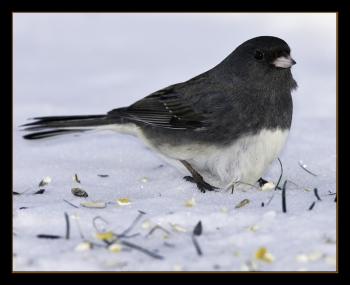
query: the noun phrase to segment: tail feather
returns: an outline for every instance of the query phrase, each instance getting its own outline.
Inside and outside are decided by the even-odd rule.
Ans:
[[[78,129],[74,130],[70,130],[59,129],[55,130],[49,131],[33,132],[23,136],[24,139],[32,140],[46,138],[59,135],[72,133],[88,131],[86,130],[80,130]]]
[[[22,125],[21,127],[25,127],[23,131],[30,131],[30,133],[22,137],[29,140],[45,138],[59,135],[63,134],[67,134],[86,131],[93,129],[95,127],[112,123],[110,118],[107,119],[106,115],[86,115],[84,116],[62,116],[40,117],[34,118],[36,121]]]

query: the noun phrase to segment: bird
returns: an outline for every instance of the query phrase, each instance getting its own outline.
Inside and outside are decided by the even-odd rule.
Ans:
[[[213,68],[186,81],[158,90],[128,106],[113,109],[105,114],[95,115],[51,116],[35,117],[33,122],[22,125],[27,133],[23,138],[29,140],[34,140],[61,135],[97,130],[110,130],[138,137],[144,144],[186,175],[184,179],[195,184],[202,193],[219,189],[245,189],[266,181],[262,177],[270,165],[278,156],[285,144],[291,127],[293,108],[292,92],[297,88],[297,83],[291,74],[291,68],[296,62],[291,56],[291,49],[285,41],[275,36],[259,36],[250,39],[237,46],[229,55]]]

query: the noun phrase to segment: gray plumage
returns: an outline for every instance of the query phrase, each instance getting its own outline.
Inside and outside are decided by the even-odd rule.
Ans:
[[[291,126],[293,105],[291,91],[298,86],[292,76],[290,68],[295,62],[290,56],[290,47],[282,40],[276,37],[265,36],[250,39],[239,46],[219,64],[210,70],[185,82],[173,85],[155,92],[127,107],[115,109],[104,115],[82,116],[40,117],[34,122],[24,125],[27,131],[33,131],[23,137],[27,139],[35,139],[67,133],[90,130],[100,126],[110,126],[118,131],[118,126],[130,127],[130,131],[122,131],[136,134],[144,140],[146,144],[166,157],[177,160],[182,160],[184,156],[176,154],[171,148],[179,149],[188,145],[207,146],[202,152],[210,146],[223,149],[233,145],[241,138],[258,135],[263,130],[289,130]],[[205,176],[208,180],[214,181],[215,171],[197,164],[202,172],[212,172]],[[186,160],[192,160],[196,164],[196,159],[185,155]],[[220,181],[221,177],[217,177],[217,184],[224,185]],[[239,162],[233,162],[238,169]],[[200,169],[195,170],[202,174]]]

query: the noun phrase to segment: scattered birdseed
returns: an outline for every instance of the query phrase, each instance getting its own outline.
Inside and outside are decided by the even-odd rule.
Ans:
[[[48,185],[50,183],[51,183],[52,180],[51,177],[47,176],[48,177],[44,177],[41,181],[40,180],[39,187],[42,187]]]
[[[226,213],[228,213],[228,208],[224,206],[225,207],[222,207],[220,208],[221,212]]]
[[[183,271],[183,266],[178,264],[177,264],[173,266],[173,271]]]
[[[110,241],[114,239],[115,237],[114,233],[110,231],[106,231],[108,232],[97,232],[96,234],[96,238],[100,240]]]
[[[71,189],[72,194],[78,197],[84,197],[84,198],[88,197],[88,193],[84,190],[80,188],[76,187]]]
[[[336,266],[336,256],[327,256],[325,259],[325,261],[327,264],[332,266]]]
[[[181,226],[182,225],[174,224],[170,223],[170,224],[172,228],[175,232],[187,232],[187,229]]]
[[[308,254],[308,259],[311,261],[316,261],[322,258],[323,257],[323,253],[319,251],[313,251],[315,252],[310,252],[312,253]]]
[[[249,199],[245,199],[243,200],[234,207],[236,208],[240,208],[250,203],[250,200]]]
[[[146,177],[142,177],[140,181],[143,183],[146,183],[150,180]]]
[[[272,219],[276,217],[276,215],[277,215],[275,211],[272,210],[267,212],[263,215],[263,219]]]
[[[147,220],[145,221],[141,224],[141,227],[144,229],[149,229],[151,226],[151,224],[149,220]]]
[[[185,202],[185,206],[188,207],[194,207],[196,205],[196,201],[195,201],[194,197],[190,199]]]
[[[121,252],[122,248],[121,244],[117,243],[115,243],[111,244],[108,248],[108,250],[114,253],[118,253]]]
[[[104,202],[84,202],[80,203],[81,206],[89,208],[104,208],[106,207],[106,203]]]
[[[92,249],[92,244],[90,242],[86,241],[81,243],[80,243],[75,247],[75,251],[81,252],[83,251],[87,251]]]
[[[296,259],[298,262],[307,263],[309,260],[308,256],[305,254],[300,254],[296,256]]]
[[[268,252],[267,248],[263,247],[260,247],[255,254],[255,258],[258,260],[270,263],[274,261],[275,259],[275,257],[269,252]]]
[[[117,203],[121,206],[130,205],[131,203],[131,201],[127,198],[119,198],[118,200],[117,198]]]
[[[271,182],[268,182],[264,184],[261,188],[262,191],[269,191],[274,190],[276,186],[275,184]]]
[[[256,232],[259,228],[260,230],[260,226],[256,224],[257,225],[253,225],[249,227],[248,226],[248,230],[253,231],[251,232]]]

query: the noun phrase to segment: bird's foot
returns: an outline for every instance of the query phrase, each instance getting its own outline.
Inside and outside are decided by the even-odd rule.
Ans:
[[[267,183],[270,182],[262,178],[258,178],[260,179],[257,181],[260,187],[261,187]],[[282,190],[282,188],[278,186],[279,187],[275,187],[277,188],[275,189]]]
[[[207,191],[214,191],[219,188],[216,187],[211,185],[203,180],[196,182],[197,188],[203,193],[205,193]]]
[[[262,178],[263,177],[259,178],[257,182],[258,182],[260,187],[261,187],[265,184],[269,182],[268,181],[264,179]]]
[[[187,176],[183,177],[183,179],[189,182],[194,183],[196,184],[198,189],[203,193],[205,193],[207,191],[215,191],[213,190],[218,189],[217,187],[213,186],[206,182],[204,180],[202,177],[198,177],[198,180],[197,180],[191,176]]]
[[[204,181],[203,177],[192,167],[190,163],[185,160],[180,160],[180,161],[187,169],[192,175],[193,176],[186,176],[183,178],[187,181],[194,183],[196,183],[198,189],[203,193],[205,193],[207,189],[207,191],[214,191],[215,189],[219,189],[216,187],[211,185]]]
[[[192,183],[196,183],[193,177],[191,176],[184,176],[183,179],[187,181]]]

